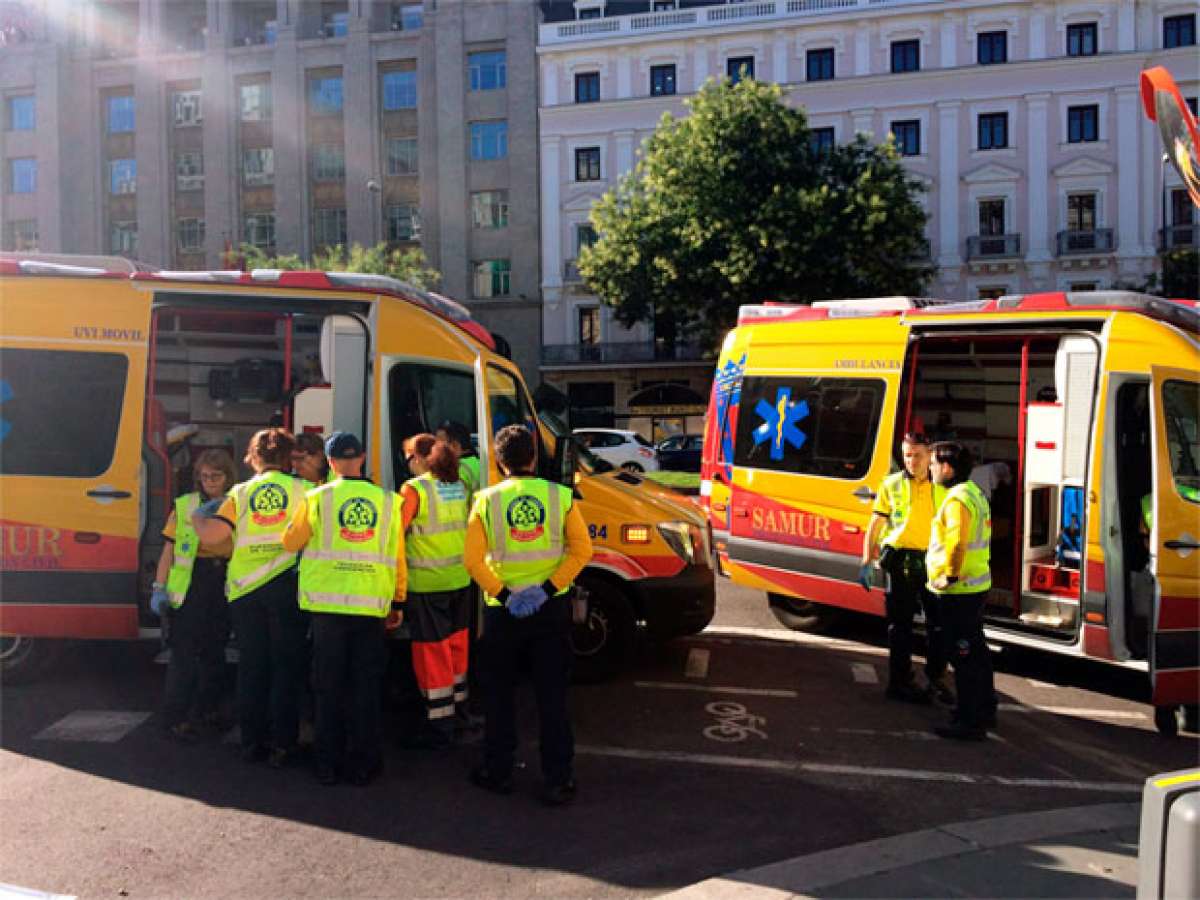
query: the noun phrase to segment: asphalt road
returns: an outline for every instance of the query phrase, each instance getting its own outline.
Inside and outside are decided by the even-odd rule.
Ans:
[[[761,595],[722,583],[714,627],[696,638],[641,649],[632,670],[612,683],[574,688],[580,796],[570,809],[540,807],[532,697],[524,697],[524,762],[515,795],[505,798],[482,793],[465,782],[475,747],[431,757],[390,749],[384,778],[368,788],[320,788],[303,767],[278,772],[241,762],[228,740],[183,747],[162,739],[153,719],[165,670],[153,662],[154,646],[81,644],[43,683],[0,691],[0,882],[83,896],[497,896],[619,896],[656,894],[731,870],[963,819],[1135,799],[1146,774],[1196,765],[1200,745],[1195,735],[1166,740],[1154,732],[1142,676],[1102,666],[1005,652],[997,658],[1001,724],[997,738],[980,745],[945,744],[928,733],[943,711],[884,702],[885,659],[881,622],[850,618],[834,638],[794,635],[779,628]]]

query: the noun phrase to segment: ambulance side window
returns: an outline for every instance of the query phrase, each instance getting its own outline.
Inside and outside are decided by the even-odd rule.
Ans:
[[[1193,382],[1171,380],[1164,383],[1162,389],[1163,406],[1167,437],[1167,447],[1176,491],[1181,497],[1194,503],[1200,503],[1200,421],[1200,386]]]
[[[477,430],[474,374],[470,371],[425,364],[400,363],[393,366],[389,374],[391,442],[396,457],[394,461],[397,484],[411,475],[403,457],[402,446],[407,437],[424,432],[433,433],[441,423],[448,420],[462,423],[474,434]]]
[[[509,424],[523,424],[537,435],[537,423],[522,385],[514,375],[495,366],[489,366],[487,370],[488,396],[493,434]]]
[[[851,479],[864,478],[870,466],[887,385],[882,379],[857,378],[746,376],[742,386],[734,456],[736,465],[773,471]]]
[[[24,349],[0,350],[0,475],[14,475],[92,478],[104,474],[111,465],[117,440],[129,362],[124,354]]]

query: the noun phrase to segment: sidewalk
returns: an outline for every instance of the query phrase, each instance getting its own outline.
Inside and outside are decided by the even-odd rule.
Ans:
[[[1136,892],[1140,803],[1117,803],[1075,807],[962,822],[811,854],[703,881],[666,896],[677,900],[712,900],[730,898],[749,900],[779,900],[790,897],[854,898],[951,897],[1026,897],[1071,898],[1134,897]]]

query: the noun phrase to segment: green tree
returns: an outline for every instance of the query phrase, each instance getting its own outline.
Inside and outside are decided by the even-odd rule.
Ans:
[[[804,111],[786,106],[780,87],[745,79],[737,84],[709,82],[689,103],[690,115],[679,120],[665,113],[655,133],[645,142],[638,164],[595,204],[590,217],[599,239],[580,253],[580,275],[624,325],[666,317],[685,333],[710,342],[735,322],[739,305],[770,300],[807,303],[828,298],[921,293],[933,270],[917,261],[928,253],[923,233],[926,217],[916,198],[922,185],[907,175],[892,144],[875,146],[862,139],[826,150],[814,147]]]
[[[312,269],[323,271],[339,271],[386,275],[409,283],[417,287],[429,289],[435,288],[440,280],[440,272],[428,266],[422,249],[413,247],[407,249],[391,248],[384,242],[368,248],[356,243],[347,250],[340,245],[317,250],[308,262],[295,254],[270,257],[253,245],[243,244],[241,248],[247,270],[260,268],[289,270]]]

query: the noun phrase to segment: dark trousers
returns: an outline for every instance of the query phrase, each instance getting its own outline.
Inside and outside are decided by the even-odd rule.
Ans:
[[[192,718],[199,720],[216,712],[221,698],[225,669],[225,649],[230,629],[229,610],[224,591],[226,560],[212,558],[196,558],[191,579],[183,606],[170,612],[168,641],[171,651],[167,673],[163,717],[166,725],[171,726]]]
[[[515,694],[522,661],[528,659],[538,709],[541,764],[543,776],[548,784],[557,785],[570,781],[573,774],[574,739],[569,718],[567,700],[572,654],[569,638],[570,605],[566,596],[550,597],[539,611],[526,619],[516,619],[503,607],[486,606],[484,614],[484,635],[479,645],[480,676],[485,696],[485,765],[492,775],[502,778],[511,773],[517,743]]]
[[[385,619],[372,616],[314,612],[312,616],[315,687],[315,757],[318,765],[357,770],[376,769],[382,763],[382,738],[381,711],[384,676],[386,668]]]
[[[411,634],[413,667],[418,687],[425,701],[427,726],[446,735],[452,735],[456,705],[465,704],[468,698],[467,678],[469,647],[469,628],[474,594],[470,587],[437,592],[408,592],[406,614]]]
[[[927,644],[925,674],[930,682],[936,681],[945,673],[947,665],[942,616],[937,598],[926,589],[926,574],[923,551],[909,550],[892,550],[887,571],[889,578],[885,605],[888,633],[889,663],[889,685],[897,687],[909,684],[912,678],[911,660],[912,656],[914,615],[922,609],[926,618]]]
[[[242,745],[246,747],[271,745],[286,750],[294,749],[298,739],[299,698],[304,679],[305,640],[309,618],[298,606],[296,569],[292,568],[253,591],[234,600],[231,605],[239,652],[237,696]]]
[[[992,665],[983,630],[983,612],[987,591],[967,594],[945,594],[939,595],[945,619],[951,662],[954,668],[958,704],[954,718],[968,728],[982,728],[995,716],[996,706]]]

